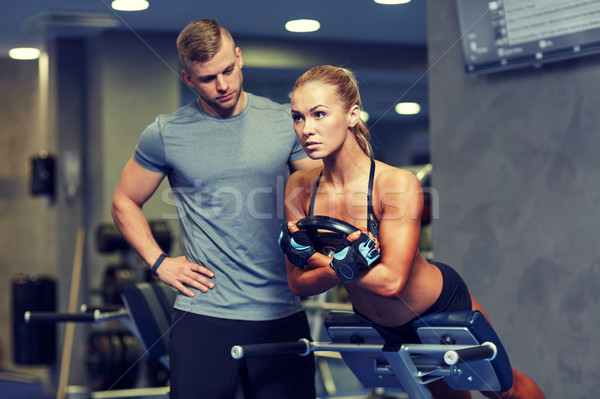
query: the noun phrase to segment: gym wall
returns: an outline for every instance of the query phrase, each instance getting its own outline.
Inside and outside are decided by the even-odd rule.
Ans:
[[[44,200],[33,198],[29,195],[29,175],[31,168],[30,159],[48,146],[47,136],[40,121],[38,65],[37,61],[16,61],[0,57],[0,118],[2,125],[0,136],[0,249],[0,270],[3,276],[0,280],[0,325],[0,369],[12,368],[11,295],[11,277],[25,271],[56,275],[57,238],[55,234],[57,219],[57,210],[47,206]],[[26,371],[41,378],[48,378],[48,369],[41,367],[28,367]]]
[[[434,221],[434,249],[436,258],[455,266],[465,278],[473,294],[487,311],[509,354],[513,366],[536,379],[548,398],[588,398],[596,395],[600,364],[594,357],[597,327],[600,323],[598,288],[600,284],[600,248],[598,241],[600,190],[598,150],[600,146],[600,95],[600,56],[593,56],[547,65],[539,69],[528,68],[481,76],[467,75],[464,70],[454,1],[430,0],[428,4],[428,30],[431,149],[434,168],[433,183],[440,196],[440,218]]]
[[[103,270],[116,256],[98,254],[95,248],[95,229],[100,223],[111,222],[110,202],[123,166],[131,155],[141,131],[159,113],[176,109],[179,104],[178,75],[164,72],[166,62],[174,66],[179,62],[171,41],[145,37],[152,50],[138,40],[128,44],[127,39],[109,36],[95,40],[59,39],[49,43],[48,103],[45,114],[40,111],[44,106],[40,101],[39,66],[37,61],[17,61],[0,58],[0,87],[3,93],[0,111],[3,122],[0,164],[0,209],[2,221],[0,232],[0,269],[6,278],[0,280],[0,290],[5,306],[0,307],[0,368],[37,376],[51,386],[56,380],[61,354],[64,324],[57,325],[57,364],[49,366],[21,366],[14,363],[11,312],[11,277],[19,273],[37,273],[55,278],[57,285],[57,311],[67,312],[77,230],[81,227],[85,232],[84,264],[78,304],[98,305],[91,291],[100,288]],[[51,204],[30,195],[30,158],[45,149],[56,158],[56,198]],[[69,384],[86,384],[85,352],[90,325],[77,324],[74,342]],[[66,153],[74,154],[81,160],[77,191],[74,197],[67,196],[63,169]],[[164,213],[173,213],[173,206],[167,206],[159,195],[144,207],[148,217],[160,219]],[[161,59],[152,52],[167,49]],[[173,254],[180,249],[176,245]]]

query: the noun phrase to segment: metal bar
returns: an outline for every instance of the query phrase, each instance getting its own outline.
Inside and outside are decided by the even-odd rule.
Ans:
[[[66,313],[44,312],[32,312],[28,311],[24,313],[24,321],[29,324],[30,323],[45,323],[70,322],[94,322],[94,313]]]
[[[429,390],[421,378],[418,377],[418,370],[411,358],[410,353],[404,350],[404,346],[397,351],[383,351],[386,358],[394,373],[398,379],[410,399],[431,399],[433,398]]]
[[[78,313],[67,313],[45,312],[34,312],[28,311],[24,313],[24,321],[27,323],[43,323],[76,322],[99,322],[127,316],[128,318],[128,313],[126,309],[119,309],[119,310],[107,312],[103,312],[99,310],[95,310],[94,312]]]
[[[462,349],[450,350],[444,354],[444,360],[447,365],[453,365],[461,363],[466,363],[481,360],[491,360],[497,355],[497,348],[492,342],[486,342],[481,345]]]
[[[236,345],[231,348],[231,356],[235,359],[240,359],[246,357],[250,357],[267,356],[287,354],[297,354],[305,357],[310,351],[309,341],[306,339],[301,339],[294,342],[266,343],[262,344]]]

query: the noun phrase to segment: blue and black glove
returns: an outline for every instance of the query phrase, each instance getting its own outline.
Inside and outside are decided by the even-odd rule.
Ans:
[[[341,242],[337,247],[330,265],[343,284],[347,283],[358,277],[364,270],[369,269],[377,264],[381,258],[379,250],[375,246],[376,242],[366,234],[362,232],[360,236],[356,241],[351,242],[346,239]]]
[[[287,225],[287,222],[283,222],[281,226],[281,230],[278,241],[281,248],[284,253],[288,258],[290,262],[302,270],[310,257],[316,252],[312,242],[305,231],[300,230],[290,235]]]

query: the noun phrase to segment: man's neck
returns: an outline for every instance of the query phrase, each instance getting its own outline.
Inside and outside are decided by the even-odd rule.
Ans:
[[[207,113],[211,115],[220,117],[225,118],[237,115],[243,111],[247,104],[248,100],[247,93],[243,90],[242,93],[236,104],[233,108],[229,109],[214,109],[207,104],[202,98],[199,98],[200,104]]]

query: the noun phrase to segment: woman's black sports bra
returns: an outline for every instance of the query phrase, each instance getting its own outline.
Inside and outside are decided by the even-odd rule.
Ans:
[[[380,223],[376,216],[373,209],[372,200],[375,166],[375,162],[372,158],[371,164],[368,187],[367,198],[367,227],[368,231],[372,233],[377,239],[378,237],[379,225]],[[313,216],[314,210],[314,204],[319,184],[321,179],[322,173],[321,171],[315,185],[311,197],[309,208],[308,216]]]

